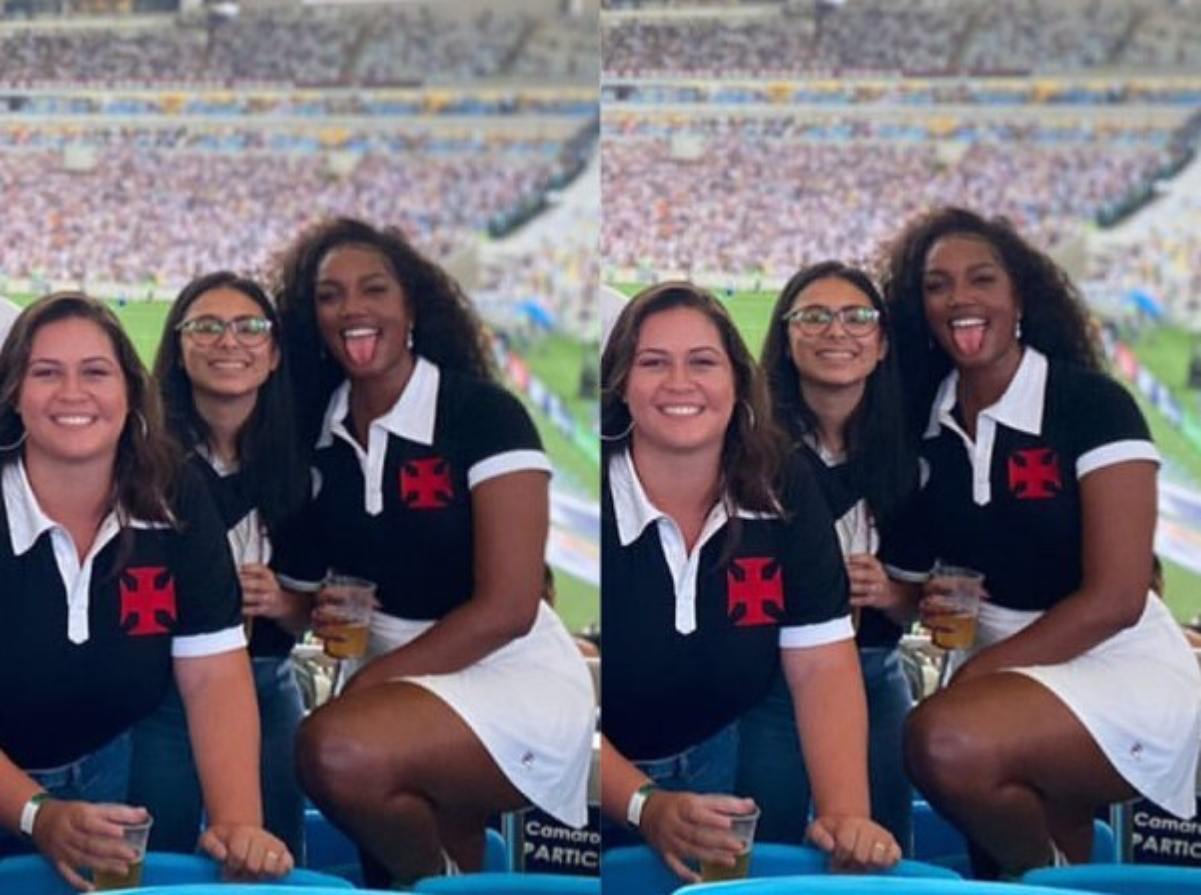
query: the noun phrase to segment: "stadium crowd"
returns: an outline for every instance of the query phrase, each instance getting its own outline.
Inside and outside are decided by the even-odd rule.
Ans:
[[[988,206],[1010,217],[1040,244],[1051,247],[1108,204],[1117,201],[1163,163],[1163,151],[1086,145],[1050,148],[981,143],[965,146],[959,158],[949,158],[932,143],[880,142],[803,142],[785,139],[742,140],[737,134],[706,137],[699,152],[676,156],[667,138],[607,137],[602,150],[603,202],[602,256],[607,266],[692,272],[763,273],[779,278],[805,263],[832,256],[866,263],[899,221],[928,206],[953,201]]]
[[[0,268],[10,276],[140,283],[150,279],[166,283],[180,282],[209,269],[262,270],[271,250],[309,220],[340,211],[396,222],[432,255],[441,256],[484,229],[492,217],[507,211],[544,187],[559,169],[556,157],[477,145],[456,153],[412,146],[403,154],[366,155],[347,177],[334,176],[323,155],[309,153],[196,151],[148,147],[114,134],[88,170],[64,170],[61,153],[38,148],[0,153],[0,189],[8,200]]]
[[[1034,71],[1077,71],[1105,66],[1123,68],[1172,68],[1196,59],[1201,48],[1201,33],[1193,24],[1197,8],[1193,0],[1096,0],[1069,4],[1054,0],[1002,0],[993,4],[981,2],[896,4],[875,0],[850,0],[841,4],[758,6],[753,13],[733,5],[727,15],[609,17],[602,26],[602,66],[608,78],[670,76],[713,77],[776,77],[827,72],[902,71],[908,73],[1016,73]]]
[[[303,10],[247,10],[237,17],[191,21],[165,16],[142,18],[121,25],[78,23],[69,28],[49,27],[36,21],[8,27],[0,33],[0,86],[96,85],[199,85],[222,86],[264,84],[314,87],[389,85],[459,82],[488,78],[526,79],[550,75],[562,82],[586,83],[595,70],[575,55],[582,30],[595,31],[595,20],[560,17],[542,18],[520,11],[482,11],[466,3],[305,6]],[[523,61],[523,47],[531,39],[537,52]]]

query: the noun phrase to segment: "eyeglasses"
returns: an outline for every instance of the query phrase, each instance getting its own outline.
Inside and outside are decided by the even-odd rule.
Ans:
[[[199,346],[210,346],[217,343],[223,336],[227,329],[231,331],[238,343],[245,347],[253,347],[263,344],[270,336],[272,328],[272,321],[262,316],[240,316],[227,321],[214,316],[205,315],[183,321],[176,326],[176,331],[189,336]]]
[[[859,337],[869,335],[877,329],[881,314],[879,310],[873,307],[854,305],[833,309],[820,305],[809,305],[789,311],[781,317],[785,325],[796,326],[803,335],[811,337],[821,335],[831,327],[833,321],[837,318],[848,335]]]

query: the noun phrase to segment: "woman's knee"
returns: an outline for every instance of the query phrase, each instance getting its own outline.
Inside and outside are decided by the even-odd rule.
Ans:
[[[909,715],[904,725],[903,750],[906,771],[915,785],[924,793],[950,797],[975,791],[992,780],[994,754],[988,743],[953,707],[945,705],[935,697],[916,707]]]
[[[357,725],[344,724],[337,711],[317,710],[301,723],[296,738],[296,769],[304,790],[319,803],[363,802],[385,791],[389,782],[382,744],[362,735]]]

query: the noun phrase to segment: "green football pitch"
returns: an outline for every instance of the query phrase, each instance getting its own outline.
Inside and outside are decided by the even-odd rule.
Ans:
[[[596,347],[558,334],[530,345],[527,359],[531,368],[550,388],[565,399],[576,413],[585,413],[589,407],[576,397],[580,371],[585,363],[595,363]],[[580,491],[595,498],[599,492],[599,464],[558,432],[545,416],[527,402],[556,472]],[[160,340],[169,303],[138,301],[112,305],[147,366],[151,365]],[[599,588],[562,570],[556,569],[557,610],[570,630],[578,631],[599,620]],[[23,304],[32,299],[28,296],[11,296],[17,303]]]
[[[1164,384],[1170,387],[1179,401],[1195,411],[1201,410],[1201,395],[1186,388],[1186,375],[1194,338],[1180,329],[1162,326],[1146,330],[1133,346],[1137,356]],[[1162,414],[1131,389],[1146,416],[1154,438],[1167,463],[1195,486],[1201,489],[1201,452],[1184,439]],[[729,293],[718,291],[718,296],[722,299],[752,352],[757,356],[767,331],[769,315],[777,293],[765,292],[739,292]],[[1201,577],[1185,568],[1171,562],[1165,562],[1165,599],[1178,619],[1190,620],[1201,613]],[[631,296],[642,287],[630,284],[618,284],[614,287]]]

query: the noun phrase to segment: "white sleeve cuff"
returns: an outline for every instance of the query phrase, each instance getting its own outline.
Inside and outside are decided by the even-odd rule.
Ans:
[[[850,614],[819,623],[804,625],[787,626],[780,629],[779,644],[782,649],[815,647],[854,638],[855,634]]]
[[[313,581],[298,579],[276,572],[276,578],[279,584],[287,589],[301,593],[315,593],[319,591],[323,582],[321,580]]]
[[[208,656],[245,648],[247,644],[244,626],[240,624],[233,627],[213,632],[193,635],[177,636],[172,639],[172,658],[188,658]]]
[[[1097,469],[1127,461],[1149,461],[1160,464],[1160,456],[1154,444],[1145,440],[1123,440],[1100,446],[1084,453],[1076,461],[1076,474],[1078,479]]]
[[[923,583],[929,579],[930,575],[928,571],[920,572],[907,570],[885,563],[884,567],[888,576],[896,580],[908,583]]]
[[[543,451],[530,449],[509,451],[488,457],[471,466],[467,474],[469,489],[491,478],[517,471],[543,471],[549,473],[553,472],[551,464]]]

